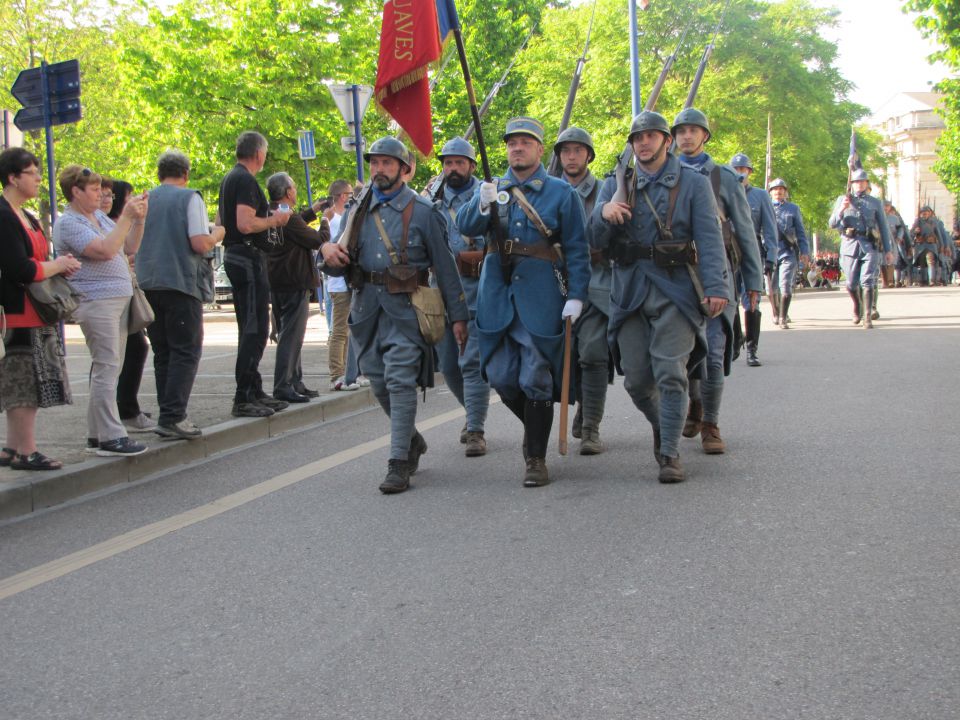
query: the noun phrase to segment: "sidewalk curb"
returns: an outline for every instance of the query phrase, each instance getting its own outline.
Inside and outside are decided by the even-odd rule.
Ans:
[[[369,387],[358,391],[320,398],[306,404],[291,407],[268,418],[237,418],[203,429],[203,438],[193,441],[158,442],[141,455],[129,458],[95,458],[67,466],[61,470],[0,482],[0,521],[26,516],[38,510],[54,506],[109,487],[139,480],[154,474],[219,454],[253,442],[269,439],[311,425],[328,421],[356,412],[377,407],[377,403]]]

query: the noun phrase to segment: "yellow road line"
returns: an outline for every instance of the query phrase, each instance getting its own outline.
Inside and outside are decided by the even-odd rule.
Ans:
[[[292,470],[198,507],[114,537],[85,549],[0,580],[0,601],[40,585],[190,526],[217,516],[390,445],[390,435],[385,435]],[[420,430],[429,430],[463,416],[463,409],[459,408],[416,423]]]

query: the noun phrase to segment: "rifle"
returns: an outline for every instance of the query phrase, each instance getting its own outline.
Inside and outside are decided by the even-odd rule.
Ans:
[[[505,70],[498,81],[494,84],[482,103],[478,111],[478,117],[481,119],[485,116],[493,100],[500,90],[505,84],[508,76],[520,54],[524,49],[537,28],[537,23],[535,23],[528,34],[516,51],[510,63]],[[469,140],[475,132],[475,124],[473,119],[462,137],[466,140]]]
[[[578,90],[587,57],[597,1],[594,0],[583,51],[576,64],[575,69],[570,85],[564,111],[558,131],[559,136],[569,125],[574,103]],[[559,177],[561,173],[559,156],[552,151],[548,166],[548,173],[553,176]]]
[[[730,0],[727,0],[717,24],[714,29],[712,38],[709,44],[706,46],[683,108],[686,109],[693,106],[701,82],[707,65],[714,49],[717,37],[723,25],[726,13],[730,5]]]

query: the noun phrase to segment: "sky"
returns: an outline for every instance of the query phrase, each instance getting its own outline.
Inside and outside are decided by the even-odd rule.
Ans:
[[[925,58],[937,49],[932,42],[925,40],[913,24],[913,16],[901,13],[902,0],[811,0],[814,5],[822,7],[835,7],[841,11],[840,25],[824,38],[837,42],[839,54],[836,64],[843,76],[857,85],[850,98],[874,111],[899,92],[919,92],[932,90],[930,85],[943,79],[948,73],[944,66],[931,66]]]

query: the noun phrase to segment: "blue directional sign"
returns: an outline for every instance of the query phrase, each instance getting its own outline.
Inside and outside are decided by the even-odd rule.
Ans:
[[[74,59],[46,66],[47,82],[47,94],[52,102],[75,99],[80,98],[80,72],[78,60]],[[43,82],[43,66],[26,69],[20,72],[11,90],[11,94],[25,107],[38,106],[42,105],[44,99]]]
[[[82,110],[79,98],[65,101],[52,102],[50,106],[50,112],[49,125],[54,126],[76,122],[82,118]],[[15,125],[23,132],[39,129],[45,127],[43,105],[26,107],[17,112],[14,119]]]
[[[314,136],[313,132],[308,130],[299,130],[299,155],[301,160],[308,160],[315,159],[316,155],[315,149]]]

